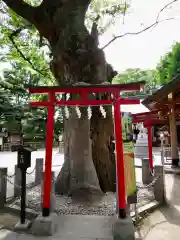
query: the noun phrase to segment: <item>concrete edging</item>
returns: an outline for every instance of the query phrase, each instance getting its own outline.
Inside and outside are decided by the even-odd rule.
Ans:
[[[4,207],[7,212],[17,214],[15,215],[20,215],[20,207],[15,205],[5,205],[5,207]],[[27,208],[26,209],[26,217],[32,219],[36,218],[38,215],[39,214],[35,211],[31,209]]]
[[[148,213],[151,213],[163,205],[157,202],[156,200],[138,208],[137,209],[138,216],[142,217],[141,218],[145,217]],[[20,207],[16,205],[5,205],[5,210],[7,210],[7,212],[13,213],[18,215],[19,213],[20,215]],[[35,218],[39,215],[36,211],[32,209],[26,208],[26,214],[27,218],[33,219]],[[136,215],[134,211],[129,213],[132,219],[136,217]]]
[[[168,167],[164,167],[164,172],[168,174],[175,174],[180,175],[180,168],[174,168]]]
[[[135,212],[131,212],[130,215],[133,220],[134,224],[136,224],[140,221],[148,215],[146,214],[149,214],[153,212],[159,208],[159,207],[163,206],[162,204],[154,200],[154,201],[147,204],[141,207],[137,208],[138,217],[141,217],[137,219],[136,220],[136,216]]]

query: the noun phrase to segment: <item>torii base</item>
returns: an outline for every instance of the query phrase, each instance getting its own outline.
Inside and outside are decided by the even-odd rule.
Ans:
[[[44,216],[40,215],[36,218],[32,224],[32,226],[31,230],[32,234],[36,235],[37,236],[51,236],[56,232],[57,226],[58,221],[57,214],[53,213],[51,215],[47,217],[42,217]]]

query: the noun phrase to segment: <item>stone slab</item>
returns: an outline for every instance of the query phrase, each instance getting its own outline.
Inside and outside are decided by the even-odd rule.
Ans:
[[[6,204],[5,206],[5,210],[8,212],[12,213],[17,214],[19,215],[21,210],[20,207],[14,204],[15,205],[11,204]],[[38,215],[36,211],[32,209],[26,208],[26,218],[30,218],[31,219],[37,217],[37,215]]]
[[[151,170],[149,164],[149,158],[143,158],[142,161],[142,183],[145,185],[150,184],[152,182],[153,178],[152,173],[151,175]]]
[[[142,218],[148,214],[149,213],[151,213],[157,209],[160,208],[161,204],[155,200],[145,205],[138,208],[137,207],[137,211],[138,217],[142,217]],[[136,214],[133,210],[130,214],[130,216],[134,219],[136,216]]]
[[[118,219],[117,216],[91,216],[83,215],[85,216],[75,215],[60,215],[62,216],[58,216],[58,225],[57,232],[53,235],[54,239],[72,239],[70,238],[77,239],[112,239],[118,239],[117,237],[122,240],[126,239],[127,240],[134,240],[134,232],[133,223],[131,217],[127,217],[126,219]]]
[[[4,228],[4,225],[2,224],[0,224],[0,230]]]
[[[43,218],[42,216],[38,216],[34,222],[32,227],[32,231],[36,236],[23,234],[16,236],[16,240],[25,239],[29,240],[33,240],[37,239],[37,238],[37,234],[43,236],[43,239],[56,240],[116,240],[135,240],[135,235],[134,228],[131,217],[127,217],[126,219],[120,219],[116,216],[89,216],[71,215],[67,216],[63,215],[59,216],[53,214],[47,218]],[[54,236],[49,236],[54,231],[52,222],[54,217],[57,222],[57,231],[52,235]],[[44,237],[47,235],[48,234],[48,237]],[[14,240],[10,238],[9,240]]]
[[[18,231],[28,231],[31,224],[31,221],[27,220],[26,220],[24,224],[21,224],[20,220],[15,226],[15,230]]]
[[[133,225],[131,217],[127,217],[126,219],[119,219],[117,218],[114,223],[113,226],[113,240],[135,240],[135,232],[134,225]]]
[[[165,166],[164,169],[165,173],[175,174],[180,175],[180,167],[174,168],[173,168],[170,166]]]
[[[161,204],[165,204],[166,203],[166,199],[165,184],[165,183],[164,166],[162,166],[156,165],[154,168],[154,176],[155,180],[157,177],[157,179],[154,185],[154,194],[155,200],[161,203]]]
[[[48,217],[44,217],[41,215],[40,215],[34,220],[32,224],[31,233],[38,236],[52,236],[55,232],[57,228],[58,219],[57,214],[53,213]]]
[[[50,237],[42,237],[44,238],[38,237],[39,240],[113,240],[113,237],[103,238],[87,238],[71,237],[63,237],[57,238],[52,236]],[[28,235],[22,234],[21,235],[20,234],[16,240],[34,240],[38,238],[32,235]],[[10,240],[12,239],[7,239]]]
[[[0,240],[17,240],[18,236],[18,233],[14,232],[11,231],[6,229],[2,229],[1,231],[0,229]]]

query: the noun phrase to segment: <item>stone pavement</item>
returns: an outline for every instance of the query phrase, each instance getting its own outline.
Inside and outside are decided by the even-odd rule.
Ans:
[[[180,175],[168,174],[167,173],[165,178],[166,182],[166,193],[168,204],[168,205],[161,208],[150,215],[149,215],[137,229],[138,229],[136,239],[139,240],[179,240],[180,238]]]
[[[134,230],[133,225],[128,226],[129,220],[132,221],[130,218],[122,221],[124,222],[117,222],[117,218],[113,216],[112,217],[98,216],[82,216],[78,215],[74,216],[73,215],[65,216],[58,216],[58,227],[57,231],[53,236],[45,237],[34,236],[29,234],[19,234],[5,229],[1,229],[0,234],[0,240],[34,240],[38,239],[49,240],[102,240],[111,240],[115,239],[119,240],[121,239],[132,240],[133,238],[131,234]],[[124,233],[125,238],[113,238],[113,233],[119,232]]]
[[[93,234],[92,237],[81,236],[77,236],[80,234],[76,234],[75,236],[70,235],[64,236],[59,233],[60,234],[55,234],[54,236],[50,237],[37,237],[30,235],[24,234],[20,234],[13,232],[3,229],[5,230],[1,230],[0,235],[0,240],[34,240],[38,239],[47,240],[113,240],[113,237],[111,236],[103,237],[101,233],[100,236],[99,234],[100,238],[93,237]],[[92,227],[91,231],[94,232],[93,229]]]

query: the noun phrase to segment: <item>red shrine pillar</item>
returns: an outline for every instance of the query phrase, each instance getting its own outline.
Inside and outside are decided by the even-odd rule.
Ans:
[[[123,151],[123,147],[122,128],[122,122],[121,117],[120,104],[118,100],[120,100],[119,93],[116,93],[114,97],[115,98],[114,109],[114,122],[115,136],[116,156],[116,187],[118,203],[118,216],[121,218],[125,218],[126,216],[126,198],[125,179],[124,160]]]
[[[45,218],[46,217],[50,215],[50,200],[52,181],[52,154],[53,142],[54,124],[54,104],[53,106],[54,98],[54,92],[49,92],[49,100],[52,104],[49,106],[48,107],[48,112],[46,130],[46,145],[45,164],[44,182],[43,197],[43,205],[42,214]]]
[[[149,162],[150,169],[153,169],[153,161],[152,146],[152,131],[150,122],[148,120],[147,124],[147,128],[148,138],[148,148]]]

